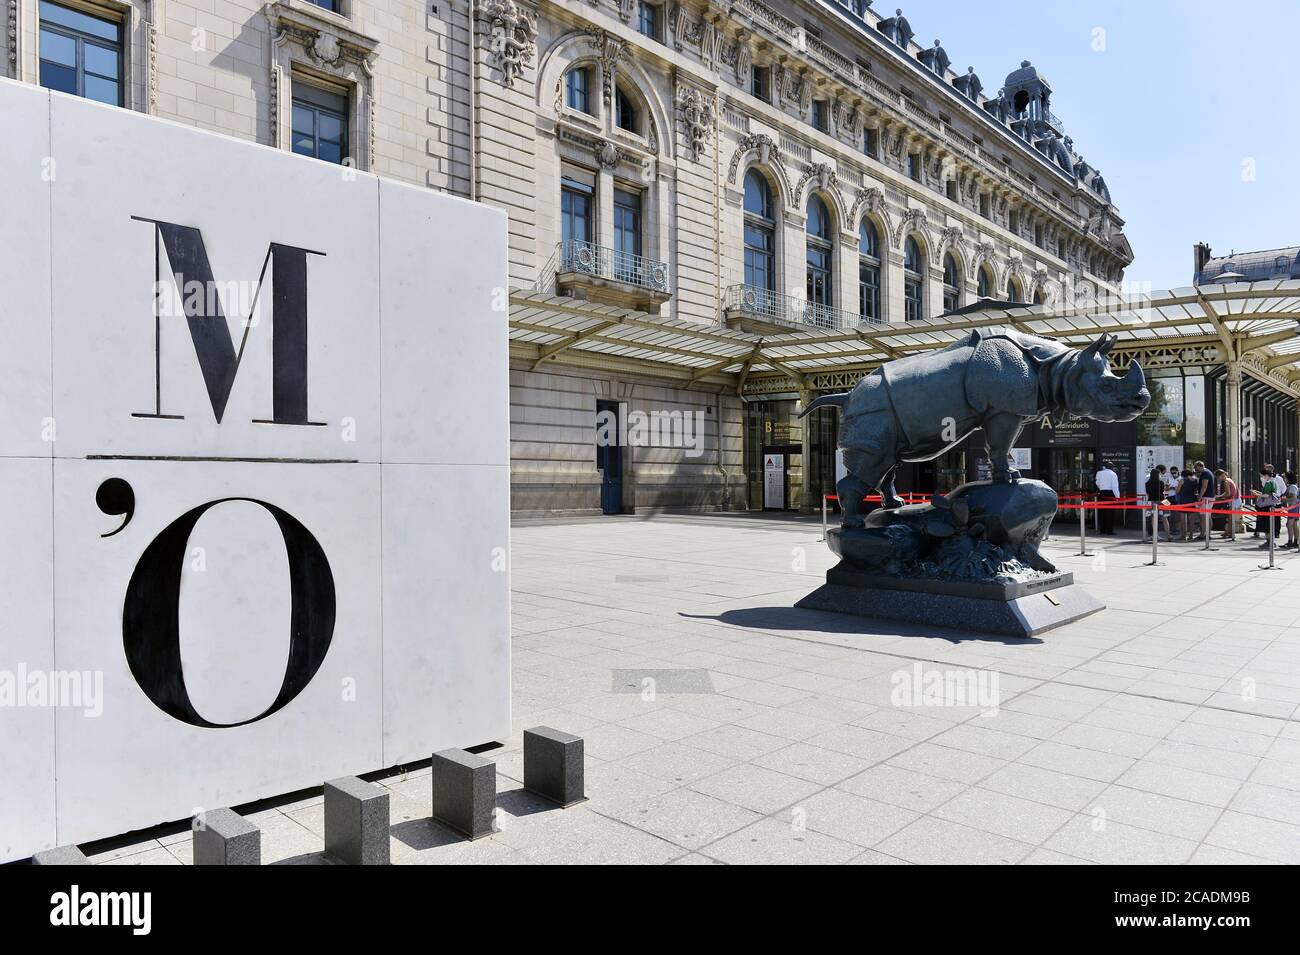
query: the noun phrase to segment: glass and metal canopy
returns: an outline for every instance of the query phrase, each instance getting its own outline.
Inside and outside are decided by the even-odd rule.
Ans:
[[[1300,374],[1300,280],[1283,280],[1200,286],[1133,295],[1101,297],[1076,306],[1030,305],[985,300],[952,314],[914,321],[762,335],[526,290],[513,290],[510,299],[511,356],[543,369],[548,362],[657,374],[688,383],[706,381],[746,393],[746,383],[757,377],[785,376],[792,391],[807,387],[808,376],[826,372],[862,372],[898,357],[944,347],[976,328],[1002,325],[1082,346],[1103,332],[1120,335],[1117,353],[1160,347],[1193,346],[1204,363],[1249,360],[1251,370],[1294,395]]]

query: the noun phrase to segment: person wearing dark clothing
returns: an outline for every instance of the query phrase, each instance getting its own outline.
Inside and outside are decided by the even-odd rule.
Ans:
[[[1166,469],[1165,465],[1161,464],[1151,469],[1144,486],[1148,507],[1154,503],[1163,500],[1165,493],[1165,479]],[[1160,522],[1164,540],[1169,540],[1169,520],[1167,514],[1161,513]],[[1150,537],[1146,535],[1147,522],[1144,517],[1143,527],[1144,531],[1144,541],[1149,541]],[[1151,533],[1160,533],[1153,525]]]
[[[1197,502],[1203,511],[1201,522],[1201,532],[1193,539],[1199,541],[1208,539],[1211,532],[1211,524],[1212,516],[1210,512],[1213,508],[1217,492],[1215,476],[1213,472],[1205,466],[1202,461],[1195,461],[1194,469],[1197,491]]]

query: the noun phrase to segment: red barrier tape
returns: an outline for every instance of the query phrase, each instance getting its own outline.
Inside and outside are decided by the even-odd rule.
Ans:
[[[1265,520],[1280,518],[1291,520],[1300,518],[1300,513],[1279,509],[1264,511],[1212,508],[1208,509],[1196,504],[1160,504],[1159,514],[1184,513],[1203,515],[1227,515],[1253,517]],[[1152,510],[1150,503],[1142,503],[1138,497],[1115,499],[1111,502],[1103,503],[1097,499],[1077,504],[1059,503],[1058,510],[1132,510],[1146,513]],[[902,494],[902,498],[908,503],[928,503],[933,495]],[[873,502],[883,502],[881,495],[867,495],[862,500]],[[839,501],[838,495],[823,495],[827,501]],[[1075,500],[1083,500],[1084,494],[1071,495]]]

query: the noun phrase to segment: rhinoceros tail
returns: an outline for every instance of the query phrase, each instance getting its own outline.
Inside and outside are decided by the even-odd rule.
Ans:
[[[817,408],[829,405],[834,405],[841,408],[849,396],[849,392],[830,394],[819,396],[811,402],[799,413],[799,417],[803,417]]]

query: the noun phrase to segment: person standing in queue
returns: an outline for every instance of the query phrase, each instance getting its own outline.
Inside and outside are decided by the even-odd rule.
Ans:
[[[1285,476],[1286,484],[1285,495],[1281,506],[1285,509],[1286,523],[1288,539],[1283,547],[1287,549],[1300,550],[1300,500],[1300,488],[1297,484],[1297,477],[1295,471],[1288,471]]]
[[[1273,513],[1279,504],[1284,489],[1281,483],[1281,479],[1276,473],[1272,464],[1264,463],[1260,476],[1260,485],[1256,495],[1255,504],[1256,517],[1255,522],[1255,536],[1258,537],[1262,528],[1266,539],[1259,549],[1267,549],[1268,545],[1267,535],[1271,533],[1275,539],[1280,533],[1280,525]]]
[[[1236,482],[1228,475],[1224,469],[1220,468],[1214,472],[1217,479],[1218,493],[1216,497],[1216,502],[1221,508],[1233,512],[1241,511],[1241,503]],[[1235,513],[1228,513],[1225,517],[1223,528],[1222,539],[1226,541],[1235,541]]]
[[[1147,500],[1148,508],[1157,502],[1163,502],[1167,492],[1166,467],[1162,463],[1151,469],[1144,487]],[[1169,519],[1166,513],[1160,512],[1160,530],[1156,529],[1152,520],[1151,534],[1160,533],[1163,541],[1169,541]],[[1147,523],[1143,521],[1144,542],[1148,542],[1151,538],[1146,533]]]
[[[1101,469],[1096,473],[1095,480],[1099,495],[1099,512],[1100,534],[1105,535],[1114,535],[1114,508],[1106,505],[1113,505],[1120,495],[1118,476],[1108,463],[1103,462]],[[1081,520],[1085,516],[1081,511]]]
[[[1203,461],[1194,461],[1194,470],[1196,481],[1198,505],[1202,510],[1201,531],[1193,540],[1200,541],[1208,540],[1211,536],[1212,510],[1217,496],[1215,475],[1205,466]]]

